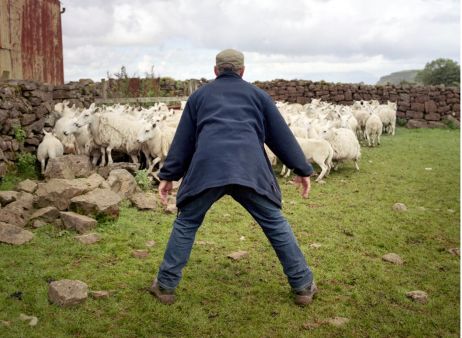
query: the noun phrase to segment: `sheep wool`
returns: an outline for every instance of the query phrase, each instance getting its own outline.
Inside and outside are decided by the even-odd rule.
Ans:
[[[42,175],[45,171],[46,165],[46,161],[48,158],[52,159],[63,155],[64,149],[62,143],[51,133],[44,131],[45,136],[42,141],[39,145],[37,149],[37,158],[41,165],[41,169]]]

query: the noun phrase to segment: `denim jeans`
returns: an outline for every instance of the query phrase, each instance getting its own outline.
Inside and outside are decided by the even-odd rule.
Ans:
[[[264,196],[256,193],[253,189],[235,184],[208,189],[190,199],[180,209],[174,224],[166,250],[157,277],[158,282],[161,287],[168,290],[174,290],[179,283],[182,276],[182,270],[190,256],[196,232],[202,223],[206,213],[213,203],[226,194],[230,196],[244,207],[260,225],[275,251],[291,286],[294,291],[299,291],[311,285],[313,279],[312,273],[305,260],[290,226],[284,217],[277,205]]]

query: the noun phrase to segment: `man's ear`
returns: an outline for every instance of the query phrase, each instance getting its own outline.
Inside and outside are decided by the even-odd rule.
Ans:
[[[240,76],[242,77],[244,73],[245,69],[245,66],[243,66],[239,73]]]
[[[214,66],[214,72],[217,77],[219,75],[217,66]]]

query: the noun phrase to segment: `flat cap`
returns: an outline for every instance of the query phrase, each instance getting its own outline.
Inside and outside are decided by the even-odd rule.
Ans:
[[[234,70],[241,69],[244,65],[244,57],[243,53],[237,50],[233,49],[225,49],[217,54],[216,57],[216,66],[219,67],[223,65],[232,65]]]

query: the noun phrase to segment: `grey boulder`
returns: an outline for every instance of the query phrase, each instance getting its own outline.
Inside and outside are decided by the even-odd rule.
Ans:
[[[48,293],[48,298],[50,302],[57,305],[62,307],[66,307],[76,305],[82,303],[87,299],[88,295],[88,287],[86,283],[76,280],[71,280],[63,279],[65,280],[54,281],[49,284]]]

